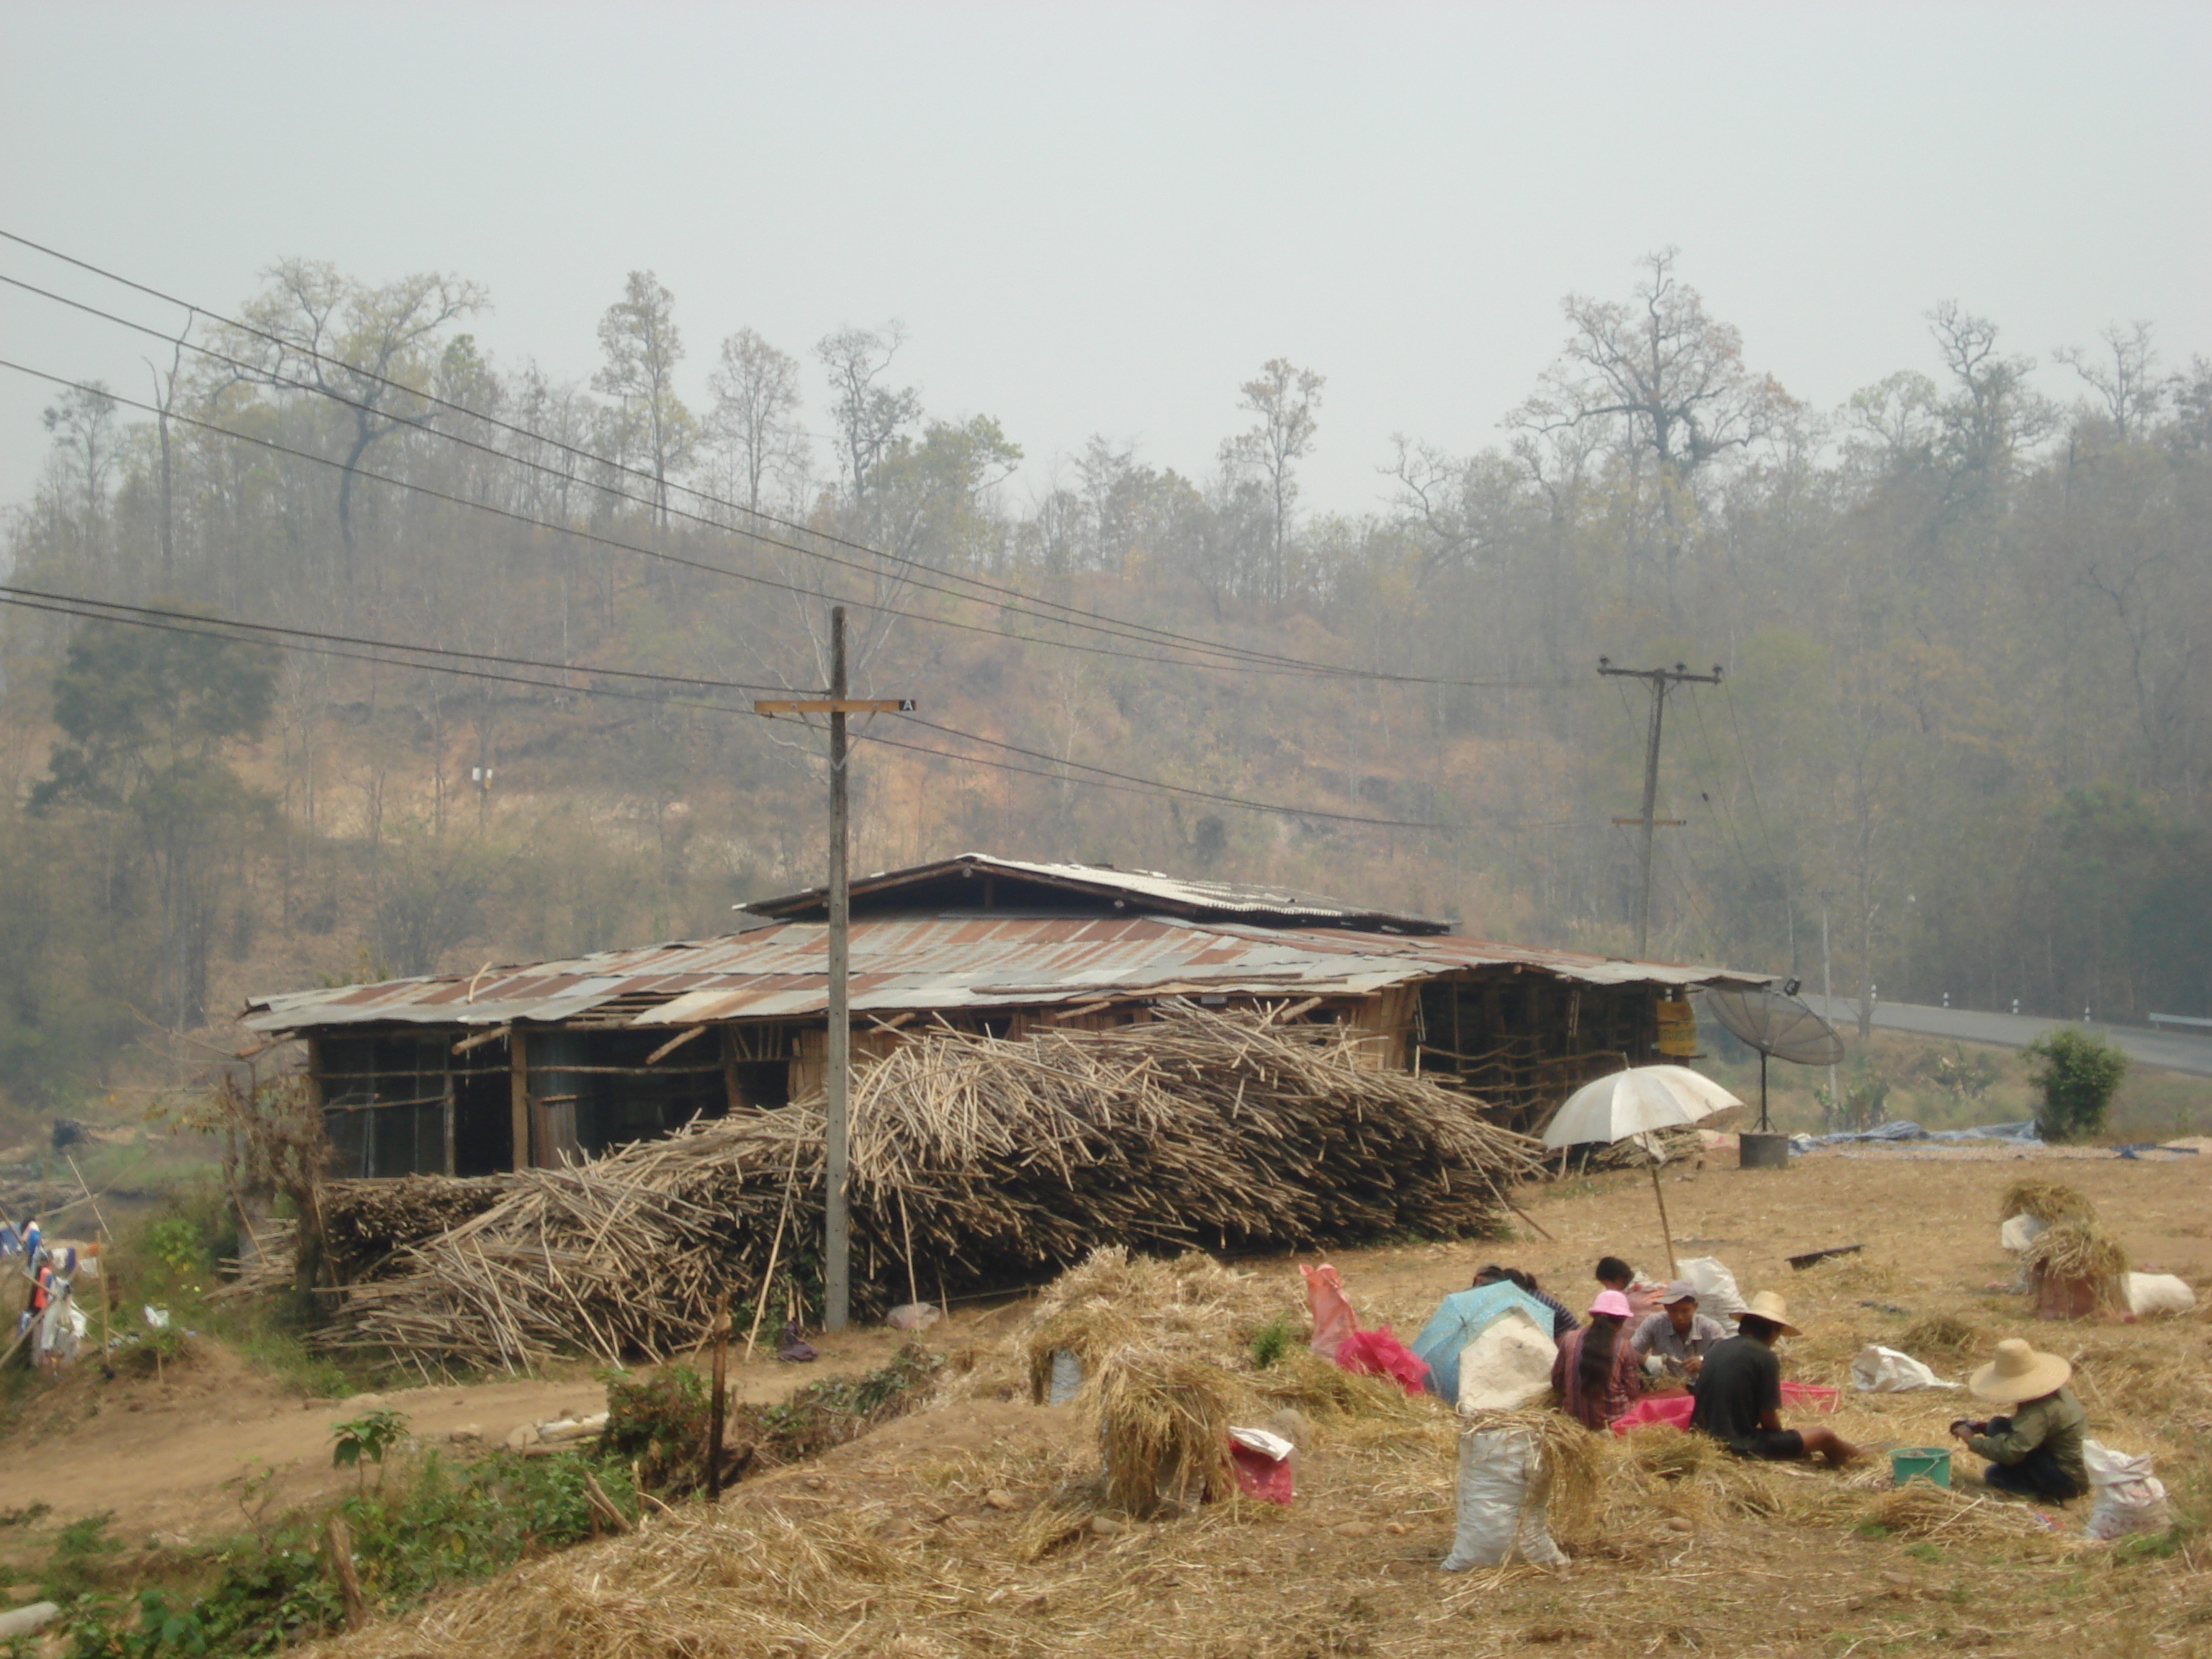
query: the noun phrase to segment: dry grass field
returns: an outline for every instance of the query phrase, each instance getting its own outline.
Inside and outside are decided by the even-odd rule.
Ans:
[[[1779,1290],[1807,1334],[1784,1346],[1788,1375],[1845,1384],[1850,1355],[1869,1340],[1909,1347],[1948,1377],[2012,1334],[2070,1357],[2098,1437],[2154,1456],[2173,1495],[2176,1527],[2114,1545],[2081,1537],[2087,1502],[2041,1510],[1981,1496],[1963,1455],[1954,1492],[1891,1489],[1885,1458],[1846,1473],[1735,1464],[1662,1431],[1601,1444],[1596,1490],[1554,1517],[1572,1565],[1439,1573],[1452,1530],[1453,1419],[1432,1401],[1404,1402],[1379,1382],[1346,1389],[1294,1363],[1247,1377],[1267,1404],[1296,1403],[1310,1421],[1292,1506],[1232,1502],[1142,1522],[1101,1507],[1098,1444],[1074,1407],[1031,1406],[1023,1339],[1040,1310],[1024,1303],[960,1316],[931,1334],[951,1356],[938,1403],[809,1464],[744,1485],[713,1512],[693,1504],[653,1516],[639,1533],[550,1558],[317,1650],[339,1656],[786,1656],[790,1659],[1141,1653],[1153,1659],[1324,1659],[1328,1656],[1674,1654],[2136,1656],[2212,1652],[2212,1581],[2201,1571],[2211,1499],[2212,1362],[2207,1319],[2034,1321],[1996,1242],[1996,1195],[2023,1172],[2063,1179],[2091,1199],[2141,1265],[2212,1285],[2212,1215],[2197,1158],[2038,1161],[1820,1154],[1780,1172],[1675,1168],[1664,1182],[1678,1251],[1722,1257],[1746,1291]],[[1388,1322],[1406,1335],[1485,1258],[1504,1256],[1579,1301],[1597,1255],[1617,1251],[1663,1278],[1663,1251],[1648,1178],[1624,1173],[1536,1190],[1528,1214],[1548,1234],[1491,1247],[1419,1243],[1336,1255],[1364,1324]],[[1158,1317],[1173,1345],[1250,1368],[1243,1349],[1254,1322],[1275,1310],[1303,1319],[1303,1283],[1287,1259],[1229,1263]],[[1853,1395],[1846,1386],[1833,1425],[1868,1445],[1940,1444],[1963,1394]],[[1787,1255],[1851,1243],[1865,1249],[1796,1273]]]

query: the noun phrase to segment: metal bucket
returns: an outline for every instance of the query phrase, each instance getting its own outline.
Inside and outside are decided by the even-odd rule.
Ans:
[[[1786,1169],[1789,1165],[1789,1138],[1786,1134],[1746,1133],[1739,1135],[1739,1167],[1742,1169]]]

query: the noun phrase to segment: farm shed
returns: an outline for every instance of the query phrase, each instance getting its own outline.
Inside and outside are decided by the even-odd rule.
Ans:
[[[1080,865],[1030,863],[970,854],[857,880],[852,884],[851,988],[855,1059],[887,1052],[917,1020],[1001,1036],[1146,1019],[1161,1000],[1187,998],[1207,1006],[1294,1005],[1294,1018],[1343,1024],[1372,1038],[1373,1064],[1442,1078],[1482,1100],[1503,1125],[1526,1127],[1574,1086],[1607,1066],[1655,1057],[1686,1017],[1686,994],[1699,986],[1763,984],[1764,976],[1499,944],[1453,933],[1445,923],[1304,894]],[[827,999],[826,894],[814,889],[747,906],[732,934],[548,962],[270,995],[249,1001],[244,1023],[264,1034],[303,1038],[342,1176],[477,1175],[589,1156],[744,1105],[775,1107],[804,1097],[822,1082]]]

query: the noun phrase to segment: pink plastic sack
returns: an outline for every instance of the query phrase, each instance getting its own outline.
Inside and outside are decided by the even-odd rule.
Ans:
[[[1631,1429],[1645,1423],[1663,1422],[1686,1431],[1694,1407],[1694,1398],[1686,1394],[1644,1397],[1609,1425],[1615,1434],[1623,1436]],[[1833,1412],[1840,1395],[1834,1388],[1784,1381],[1782,1385],[1784,1407],[1820,1412]]]
[[[1262,1451],[1231,1441],[1231,1451],[1235,1477],[1239,1492],[1247,1496],[1284,1504],[1293,1502],[1293,1462],[1288,1458],[1277,1459]]]
[[[1390,1376],[1410,1395],[1423,1393],[1429,1372],[1426,1364],[1393,1336],[1387,1324],[1372,1331],[1354,1332],[1341,1341],[1334,1358],[1340,1368],[1357,1373]]]
[[[1357,1331],[1356,1320],[1336,1268],[1327,1263],[1316,1267],[1301,1266],[1300,1270],[1305,1279],[1314,1332],[1310,1346],[1313,1352],[1334,1360],[1341,1344]]]

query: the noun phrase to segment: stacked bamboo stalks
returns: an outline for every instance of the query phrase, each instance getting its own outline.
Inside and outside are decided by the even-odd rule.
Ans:
[[[1335,1029],[1175,1005],[1158,1021],[1103,1031],[1051,1032],[1011,1042],[948,1031],[923,1032],[855,1076],[851,1111],[855,1303],[865,1310],[919,1295],[1020,1284],[1081,1259],[1098,1244],[1274,1251],[1401,1230],[1452,1236],[1496,1231],[1504,1218],[1506,1188],[1539,1170],[1538,1143],[1486,1123],[1477,1103],[1420,1079],[1360,1066],[1358,1040]],[[821,1227],[822,1119],[818,1102],[738,1114],[571,1169],[514,1175],[493,1207],[405,1252],[400,1272],[349,1291],[343,1338],[413,1356],[520,1368],[577,1349],[609,1360],[661,1357],[696,1340],[719,1294],[760,1305],[794,1273],[811,1277]]]

